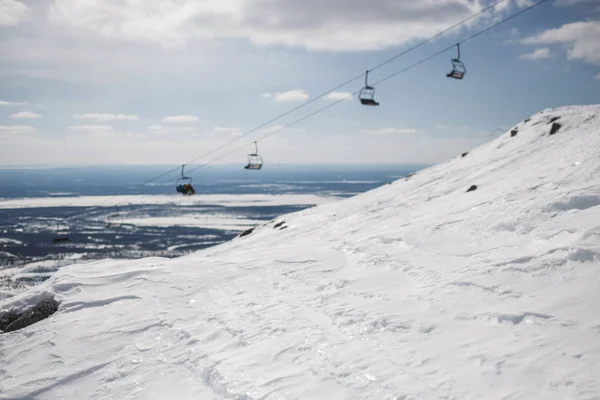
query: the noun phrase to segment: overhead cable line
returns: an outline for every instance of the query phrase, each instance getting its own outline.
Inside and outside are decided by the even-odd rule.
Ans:
[[[257,140],[263,140],[282,131],[337,105],[360,93],[360,90],[353,92],[351,97],[345,98],[338,100],[316,110],[315,111],[295,120],[288,124],[266,134]],[[474,39],[479,36],[503,24],[544,3],[549,0],[539,0],[539,1],[525,8],[470,36],[457,43],[462,44]],[[414,63],[383,78],[375,82],[373,85],[380,84],[412,69],[446,52],[455,48],[457,44],[453,44],[433,54]],[[248,146],[248,143],[223,155],[189,170],[188,172],[192,172],[201,169],[238,151]]]
[[[279,119],[284,117],[325,96],[329,93],[362,77],[366,74],[363,73],[328,91],[311,100],[304,103],[275,118],[212,150],[204,154],[185,164],[188,165],[234,142],[251,133],[255,132],[260,129]],[[424,41],[385,61],[376,66],[371,70],[379,68],[422,45],[431,41],[436,38],[461,25],[501,3],[508,0],[499,0],[481,11]],[[357,95],[361,91],[359,90],[352,93],[352,97],[344,98],[333,102],[291,122],[262,136],[257,140],[263,140],[335,106]],[[505,18],[457,43],[458,44],[465,43],[507,22],[544,3],[549,0],[539,0],[539,1]],[[456,47],[455,43],[425,58],[418,61],[375,82],[373,85],[377,85],[414,68]],[[206,167],[250,145],[245,143],[244,145],[196,167],[188,170],[188,173],[193,172]],[[179,171],[180,167],[174,169],[159,175],[140,184],[145,185],[170,174],[175,171]],[[69,219],[83,214],[78,214],[68,218]],[[127,190],[137,186],[134,185]],[[96,208],[100,206],[95,206],[91,208]]]
[[[210,150],[195,158],[184,163],[184,164],[189,165],[212,154],[250,134],[254,133],[267,126],[297,111],[339,89],[364,77],[365,73],[361,73],[335,86],[313,98],[253,128],[239,136],[229,141]],[[467,23],[508,0],[497,0],[486,7],[453,25],[420,42],[397,54],[372,67],[367,71],[375,71],[405,55],[430,42]],[[145,181],[137,186],[143,186],[172,173],[179,171],[179,166]],[[190,172],[195,170],[191,168]]]

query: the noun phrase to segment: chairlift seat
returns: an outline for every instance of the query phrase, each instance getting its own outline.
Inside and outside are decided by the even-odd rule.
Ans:
[[[108,214],[105,227],[109,229],[116,229],[120,228],[123,224],[123,219],[122,214],[119,210],[118,206],[116,204],[115,206],[115,212],[112,214]]]
[[[263,162],[261,157],[257,154],[249,154],[248,157],[248,164],[244,167],[245,169],[254,170],[259,170],[262,168]]]
[[[182,165],[181,176],[176,182],[176,190],[178,193],[182,193],[184,195],[193,195],[196,193],[195,190],[192,185],[192,178],[184,175],[184,171],[185,165],[186,164]]]
[[[192,178],[184,175],[185,164],[183,164],[181,170],[181,176],[176,182],[176,190],[178,193],[182,193],[184,195],[192,195],[196,193],[192,185]]]
[[[195,191],[190,181],[185,183],[178,183],[176,186],[176,191],[185,195],[191,195],[195,194]]]
[[[371,106],[377,106],[380,104],[374,100],[375,90],[375,88],[367,85],[366,86],[362,88],[359,94],[359,98],[362,105]]]
[[[365,98],[361,98],[360,100],[362,105],[373,106],[377,106],[380,104],[377,102],[373,99]]]
[[[463,62],[458,58],[455,58],[451,60],[452,64],[452,71],[446,75],[447,77],[462,80],[464,76],[466,73],[466,68]]]
[[[69,237],[65,235],[66,236],[58,236],[53,238],[53,242],[56,243],[69,241]]]
[[[52,239],[54,243],[66,242],[70,240],[69,235],[69,225],[60,227],[60,223],[57,223],[57,224],[53,232],[53,237]]]
[[[447,77],[461,80],[464,76],[464,72],[460,71],[456,71],[454,70],[447,74]]]

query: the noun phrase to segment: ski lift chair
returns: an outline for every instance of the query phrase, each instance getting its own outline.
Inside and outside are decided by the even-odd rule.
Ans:
[[[359,98],[362,105],[369,106],[377,106],[380,104],[374,100],[375,91],[374,87],[368,85],[368,75],[369,71],[367,69],[365,76],[365,85],[359,93]]]
[[[185,165],[186,164],[182,165],[181,176],[176,182],[176,190],[178,193],[182,193],[184,195],[191,195],[195,194],[195,191],[192,185],[192,178],[184,175],[184,171]]]
[[[57,223],[56,228],[54,233],[53,242],[56,243],[66,242],[70,240],[68,232],[68,227],[66,228],[61,229],[58,222]]]
[[[261,169],[263,165],[263,161],[259,154],[258,153],[257,142],[254,142],[255,146],[255,153],[249,154],[248,155],[248,164],[243,168],[250,170],[259,170]]]
[[[457,44],[458,53],[458,57],[451,60],[452,64],[452,71],[446,75],[447,77],[462,80],[464,76],[466,73],[466,68],[464,64],[460,59],[460,44]]]
[[[116,229],[121,227],[123,224],[122,217],[120,214],[117,206],[115,206],[115,213],[113,214],[109,214],[107,218],[106,228]]]
[[[64,235],[58,235],[53,238],[53,242],[55,243],[66,242],[70,240],[68,235],[66,234],[62,234]]]

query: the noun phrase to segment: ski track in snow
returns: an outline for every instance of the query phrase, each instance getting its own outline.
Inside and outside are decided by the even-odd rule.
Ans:
[[[61,302],[59,311],[50,318],[19,331],[0,336],[0,398],[188,399],[600,399],[600,118],[600,105],[546,110],[517,125],[519,134],[512,138],[509,132],[467,154],[359,196],[290,214],[257,228],[253,234],[173,260],[156,258],[127,261],[109,260],[61,268],[51,279],[27,292],[0,303],[1,310],[19,310],[51,295]],[[561,114],[562,130],[549,137],[548,119]],[[477,191],[465,193],[472,184],[478,185]]]

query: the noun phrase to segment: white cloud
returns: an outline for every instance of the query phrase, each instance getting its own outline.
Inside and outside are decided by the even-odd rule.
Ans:
[[[214,128],[214,132],[217,133],[227,133],[234,136],[240,136],[244,133],[238,128],[232,127],[225,127],[215,126]]]
[[[266,133],[268,134],[273,133],[282,129],[283,129],[283,126],[281,125],[274,125],[272,126],[271,126],[262,130],[262,132]]]
[[[526,60],[533,60],[546,59],[551,57],[551,53],[549,48],[541,48],[533,51],[533,52],[521,55],[518,58]]]
[[[339,51],[381,49],[406,43],[417,38],[427,37],[482,9],[483,5],[480,1],[464,0],[381,0],[359,1],[337,0],[269,0],[158,0],[150,1],[128,0],[55,0],[51,10],[51,21],[57,24],[90,31],[101,36],[125,40],[153,42],[166,46],[180,46],[192,41],[213,41],[221,39],[245,39],[259,46],[274,46],[301,47],[313,50]],[[519,5],[529,0],[514,0]],[[506,8],[501,8],[498,12],[504,12]]]
[[[263,93],[263,97],[269,98],[273,98],[273,102],[281,103],[300,102],[305,101],[310,97],[305,90],[301,89],[296,89],[284,92],[279,92],[269,95],[271,96],[266,96]]]
[[[150,132],[158,134],[164,134],[182,132],[195,132],[196,129],[194,127],[186,126],[180,127],[182,126],[175,127],[171,126],[155,125],[151,125],[146,128],[150,131]]]
[[[520,43],[520,39],[519,38],[521,37],[522,33],[519,28],[511,28],[508,32],[508,39],[507,39],[502,42],[505,44],[509,44]]]
[[[517,37],[521,35],[521,31],[518,28],[514,27],[510,29],[509,34],[512,37]]]
[[[124,135],[125,138],[132,139],[146,139],[148,138],[147,135],[142,134],[137,132],[125,132]]]
[[[0,125],[0,139],[7,139],[16,138],[33,134],[37,132],[37,128],[32,126],[22,125]]]
[[[597,3],[597,0],[556,0],[554,4],[557,6],[570,6],[588,3]]]
[[[409,135],[422,134],[423,132],[419,130],[415,129],[407,128],[383,128],[385,129],[373,130],[363,130],[359,132],[362,133],[374,135]]]
[[[161,125],[151,125],[147,127],[148,130],[153,131],[160,131],[165,130],[168,128]]]
[[[199,120],[198,117],[194,116],[186,115],[180,115],[178,116],[168,116],[163,118],[162,122],[167,123],[185,123],[196,122]]]
[[[9,117],[13,119],[35,119],[42,118],[42,115],[27,111],[23,111],[21,112],[10,114],[10,116]]]
[[[120,114],[98,113],[88,113],[84,114],[79,114],[73,115],[73,118],[78,119],[87,119],[101,121],[127,120],[132,121],[140,119],[137,115]]]
[[[28,10],[28,7],[20,1],[14,0],[0,0],[0,26],[14,26],[18,24],[20,20]]]
[[[340,100],[349,99],[353,97],[352,93],[348,92],[337,92],[336,91],[329,93],[326,97],[327,100]]]
[[[0,132],[4,133],[9,132],[21,132],[25,133],[25,132],[29,133],[37,131],[37,128],[33,127],[34,126],[18,125],[14,125],[8,126],[4,125],[0,125]]]
[[[73,132],[84,132],[88,133],[103,132],[112,132],[115,130],[113,126],[109,125],[77,125],[75,126],[69,126],[68,129]]]
[[[14,102],[4,101],[0,101],[0,106],[21,106],[29,104],[26,102]]]
[[[531,44],[565,44],[568,48],[568,60],[581,60],[593,64],[600,65],[600,21],[586,21],[566,24],[558,28],[547,30],[535,36],[524,39],[522,43]]]

